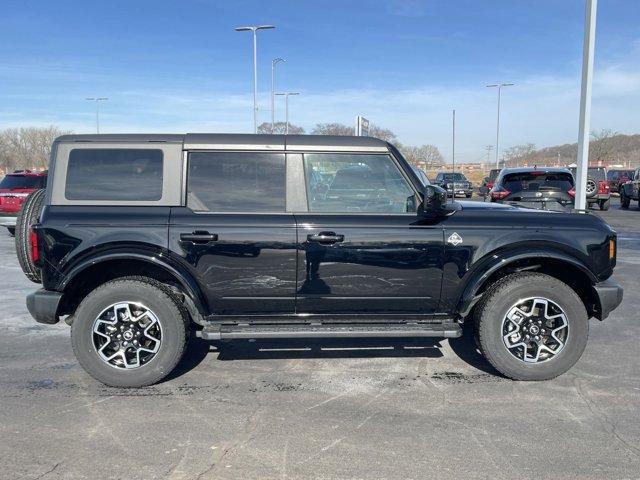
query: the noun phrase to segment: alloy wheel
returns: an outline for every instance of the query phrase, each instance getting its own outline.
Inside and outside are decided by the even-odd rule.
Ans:
[[[136,302],[120,302],[111,305],[102,311],[94,321],[92,331],[94,348],[103,361],[114,368],[125,369],[137,368],[147,364],[153,359],[160,348],[162,340],[162,328],[157,316],[148,307]]]
[[[547,298],[541,297],[534,297],[519,301],[510,307],[502,323],[503,342],[510,353],[520,360],[526,363],[541,363],[552,359],[562,351],[567,343],[569,332],[569,324],[565,313],[559,305]]]

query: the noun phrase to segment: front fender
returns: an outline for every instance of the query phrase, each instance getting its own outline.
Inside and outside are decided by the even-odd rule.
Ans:
[[[463,317],[469,314],[471,310],[480,297],[477,293],[495,272],[520,260],[533,259],[558,260],[576,268],[589,278],[592,284],[599,282],[596,275],[580,260],[569,253],[551,248],[526,248],[522,247],[505,252],[488,254],[481,260],[467,274],[462,286],[462,294],[460,295],[456,311]]]

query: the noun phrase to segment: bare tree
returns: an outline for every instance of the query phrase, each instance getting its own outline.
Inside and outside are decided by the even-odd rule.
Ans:
[[[526,144],[518,145],[511,147],[507,149],[503,152],[503,157],[505,166],[518,166],[523,164],[527,162],[532,158],[536,151],[535,144],[531,143]]]
[[[395,133],[388,129],[383,128],[373,124],[371,124],[369,128],[369,136],[377,138],[394,144],[399,147],[400,143]]]
[[[589,149],[589,162],[598,165],[605,165],[614,161],[615,159],[615,155],[617,139],[616,138],[619,134],[609,129],[603,129],[599,131],[591,133],[591,139]]]
[[[42,169],[47,168],[49,161],[51,146],[53,142],[58,136],[66,134],[71,132],[64,131],[54,126],[44,128],[34,127],[11,128],[0,131],[0,161],[5,171],[6,172],[13,169]]]
[[[444,158],[437,147],[433,145],[422,145],[420,146],[405,146],[401,147],[401,151],[406,160],[412,164],[427,169],[437,165],[442,165],[444,162]]]
[[[264,122],[258,126],[258,133],[263,134],[285,134],[286,130],[286,122],[276,122],[272,132],[272,127],[270,122]],[[293,135],[298,134],[304,134],[305,132],[304,128],[295,125],[291,123],[289,123],[288,133]]]
[[[350,127],[346,125],[339,123],[317,123],[311,133],[317,135],[329,135],[350,136],[354,135],[355,131],[354,127]]]

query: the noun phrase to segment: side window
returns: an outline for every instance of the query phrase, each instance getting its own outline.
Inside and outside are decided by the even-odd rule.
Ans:
[[[187,206],[197,212],[244,212],[249,213],[285,212],[285,155],[280,153],[208,152],[194,152],[189,154],[188,161],[187,192]]]
[[[309,212],[352,213],[403,213],[415,211],[416,205],[414,191],[389,155],[379,154],[305,154],[304,159],[308,204]]]
[[[67,200],[103,201],[153,201],[161,199],[163,187],[163,150],[147,149],[97,149],[73,149],[69,154],[66,178],[65,196]]]

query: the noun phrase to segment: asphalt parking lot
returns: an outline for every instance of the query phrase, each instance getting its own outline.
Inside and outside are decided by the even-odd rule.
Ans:
[[[0,478],[209,479],[275,478],[280,479],[488,479],[640,479],[640,294],[636,284],[640,269],[640,211],[635,204],[629,211],[620,210],[615,198],[611,211],[601,213],[619,233],[618,265],[615,277],[625,288],[625,301],[605,322],[591,321],[590,339],[584,356],[570,372],[552,381],[535,383],[514,382],[498,376],[474,350],[472,339],[369,342],[236,343],[222,347],[195,341],[175,374],[159,385],[133,391],[102,386],[83,372],[72,354],[67,325],[43,326],[32,321],[24,305],[24,296],[37,287],[22,275],[14,252],[13,239],[0,231],[0,473]]]

